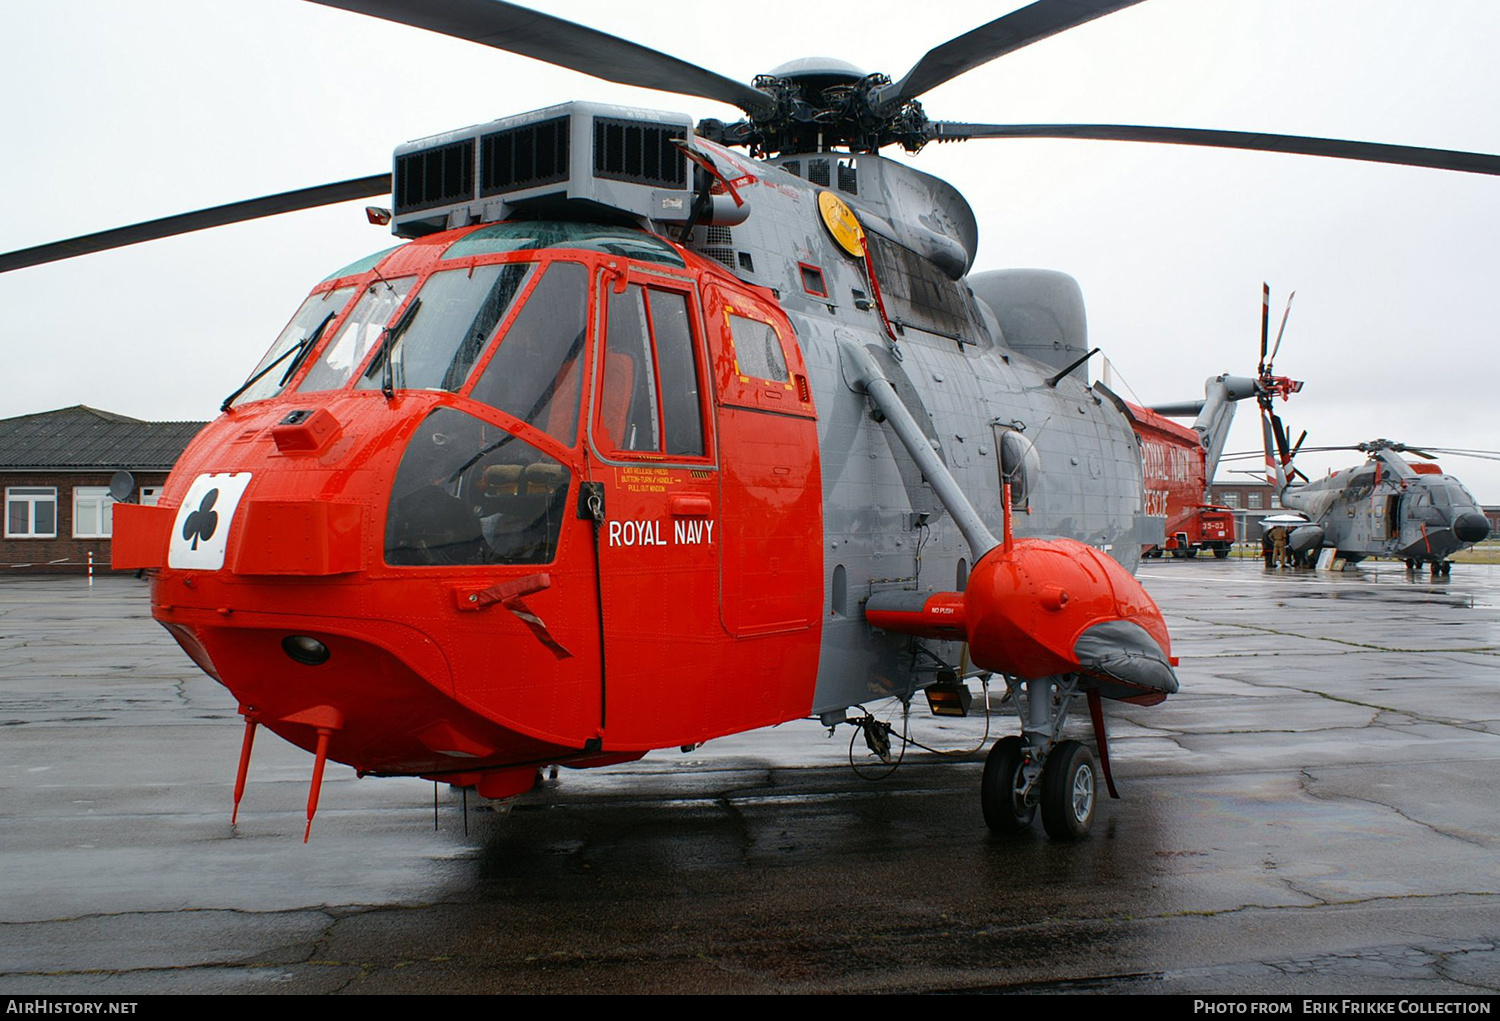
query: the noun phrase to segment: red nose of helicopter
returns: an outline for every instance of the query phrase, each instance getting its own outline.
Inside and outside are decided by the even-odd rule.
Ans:
[[[974,664],[1009,675],[1029,678],[1083,672],[1098,682],[1105,697],[1159,699],[1178,690],[1178,681],[1172,669],[1169,632],[1160,611],[1135,578],[1108,555],[1076,541],[1061,539],[1016,539],[1011,545],[996,547],[975,566],[963,596],[964,616]]]
[[[583,501],[583,430],[619,431],[618,395],[603,384],[597,422],[582,423],[593,276],[623,262],[614,254],[548,248],[585,228],[527,225],[435,236],[340,272],[314,291],[257,371],[181,457],[159,507],[122,507],[115,564],[155,568],[154,614],[204,670],[231,689],[248,720],[364,773],[429,776],[502,797],[530,788],[538,765],[593,765],[639,757],[640,751],[602,753],[601,636],[594,522]],[[664,244],[634,232],[626,240],[648,255],[682,260]],[[607,376],[629,357],[611,354]]]
[[[558,553],[572,470],[511,432],[457,408],[438,395],[404,394],[392,406],[378,393],[325,396],[313,414],[276,404],[226,416],[207,429],[185,456],[189,489],[170,522],[167,559],[154,583],[155,615],[202,667],[232,690],[247,718],[308,749],[374,774],[461,775],[501,764],[560,761],[579,756],[597,723],[597,685],[587,685],[573,662],[574,652],[591,652],[593,635],[572,627],[557,595],[592,566]],[[534,765],[509,778],[490,774],[484,786],[498,797],[511,782],[528,788]],[[331,439],[320,440],[286,419],[323,422]],[[223,466],[230,451],[236,471],[202,470]]]

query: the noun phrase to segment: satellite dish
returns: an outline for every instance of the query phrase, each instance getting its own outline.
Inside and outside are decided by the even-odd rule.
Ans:
[[[111,496],[116,502],[123,503],[133,502],[132,498],[136,488],[136,480],[130,471],[120,470],[114,473],[110,481],[109,488]]]

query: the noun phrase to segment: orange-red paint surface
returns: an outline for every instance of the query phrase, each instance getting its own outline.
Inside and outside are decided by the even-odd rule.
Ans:
[[[376,274],[326,281],[318,291],[414,276],[419,286],[432,271],[557,258],[585,265],[593,284],[579,420],[529,424],[459,392],[343,388],[302,394],[296,388],[349,313],[335,320],[280,396],[234,408],[207,427],[182,455],[157,508],[117,508],[116,567],[154,568],[153,612],[198,663],[233,692],[249,717],[302,747],[367,772],[441,777],[497,798],[524,791],[542,764],[598,765],[803,716],[811,707],[821,634],[821,480],[815,418],[804,362],[790,323],[771,297],[680,248],[685,268],[642,263],[606,252],[564,249],[442,258],[464,229],[415,241],[387,256]],[[393,479],[416,430],[438,408],[454,408],[529,445],[566,470],[569,488],[554,555],[547,563],[388,564],[385,544]],[[705,449],[692,457],[621,449],[601,337],[608,328],[604,295],[632,283],[684,295],[691,331]],[[172,568],[168,551],[190,510],[182,504],[195,479],[249,472],[238,508],[200,506],[195,529],[226,544],[221,568]],[[748,317],[772,329],[782,345],[787,379],[757,379],[736,362],[728,315]],[[322,644],[326,662],[298,662],[282,645],[290,635]],[[593,520],[582,490],[586,483],[602,496],[602,520]]]

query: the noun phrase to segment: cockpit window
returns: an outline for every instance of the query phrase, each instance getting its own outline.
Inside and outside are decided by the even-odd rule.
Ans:
[[[281,392],[286,383],[300,366],[316,340],[316,336],[346,305],[357,287],[350,286],[315,294],[308,297],[249,376],[250,381],[232,401],[234,406],[272,397]],[[294,352],[293,347],[304,348]]]
[[[624,228],[571,222],[530,221],[493,224],[477,230],[454,242],[444,253],[444,259],[450,259],[552,248],[562,248],[598,252],[683,268],[685,263],[681,255],[666,242],[649,234]]]
[[[401,246],[398,245],[372,254],[338,270],[324,279],[323,283],[351,276],[362,276],[375,266],[388,255]]]
[[[406,277],[391,281],[378,279],[367,285],[357,304],[298,388],[300,393],[338,389],[346,384],[371,350],[381,339],[385,328],[413,285],[414,278]]]
[[[410,439],[393,484],[386,527],[385,560],[390,565],[425,566],[459,566],[497,564],[545,564],[555,559],[561,527],[566,515],[571,474],[565,466],[506,431],[451,408],[439,408],[425,419]]]
[[[521,292],[534,263],[505,263],[433,274],[419,291],[420,306],[390,351],[379,354],[356,384],[357,389],[380,389],[384,382],[383,358],[391,358],[390,379],[394,389],[427,389],[457,391],[467,380],[469,372]]]
[[[595,438],[602,450],[702,457],[705,453],[696,349],[693,342],[688,295],[680,291],[632,283],[621,293],[608,289],[606,340],[596,401]]]
[[[582,264],[558,261],[550,265],[499,342],[497,351],[482,371],[469,396],[544,431],[569,447],[576,441],[581,393],[583,358],[588,319],[588,273]]]

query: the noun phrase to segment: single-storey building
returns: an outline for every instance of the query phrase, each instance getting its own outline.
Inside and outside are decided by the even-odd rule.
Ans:
[[[0,487],[4,500],[4,527],[0,542],[0,572],[80,572],[87,569],[91,553],[96,568],[109,568],[112,528],[110,480],[119,469],[131,472],[136,480],[132,500],[153,505],[173,464],[205,422],[148,422],[80,405],[69,408],[0,420]]]

